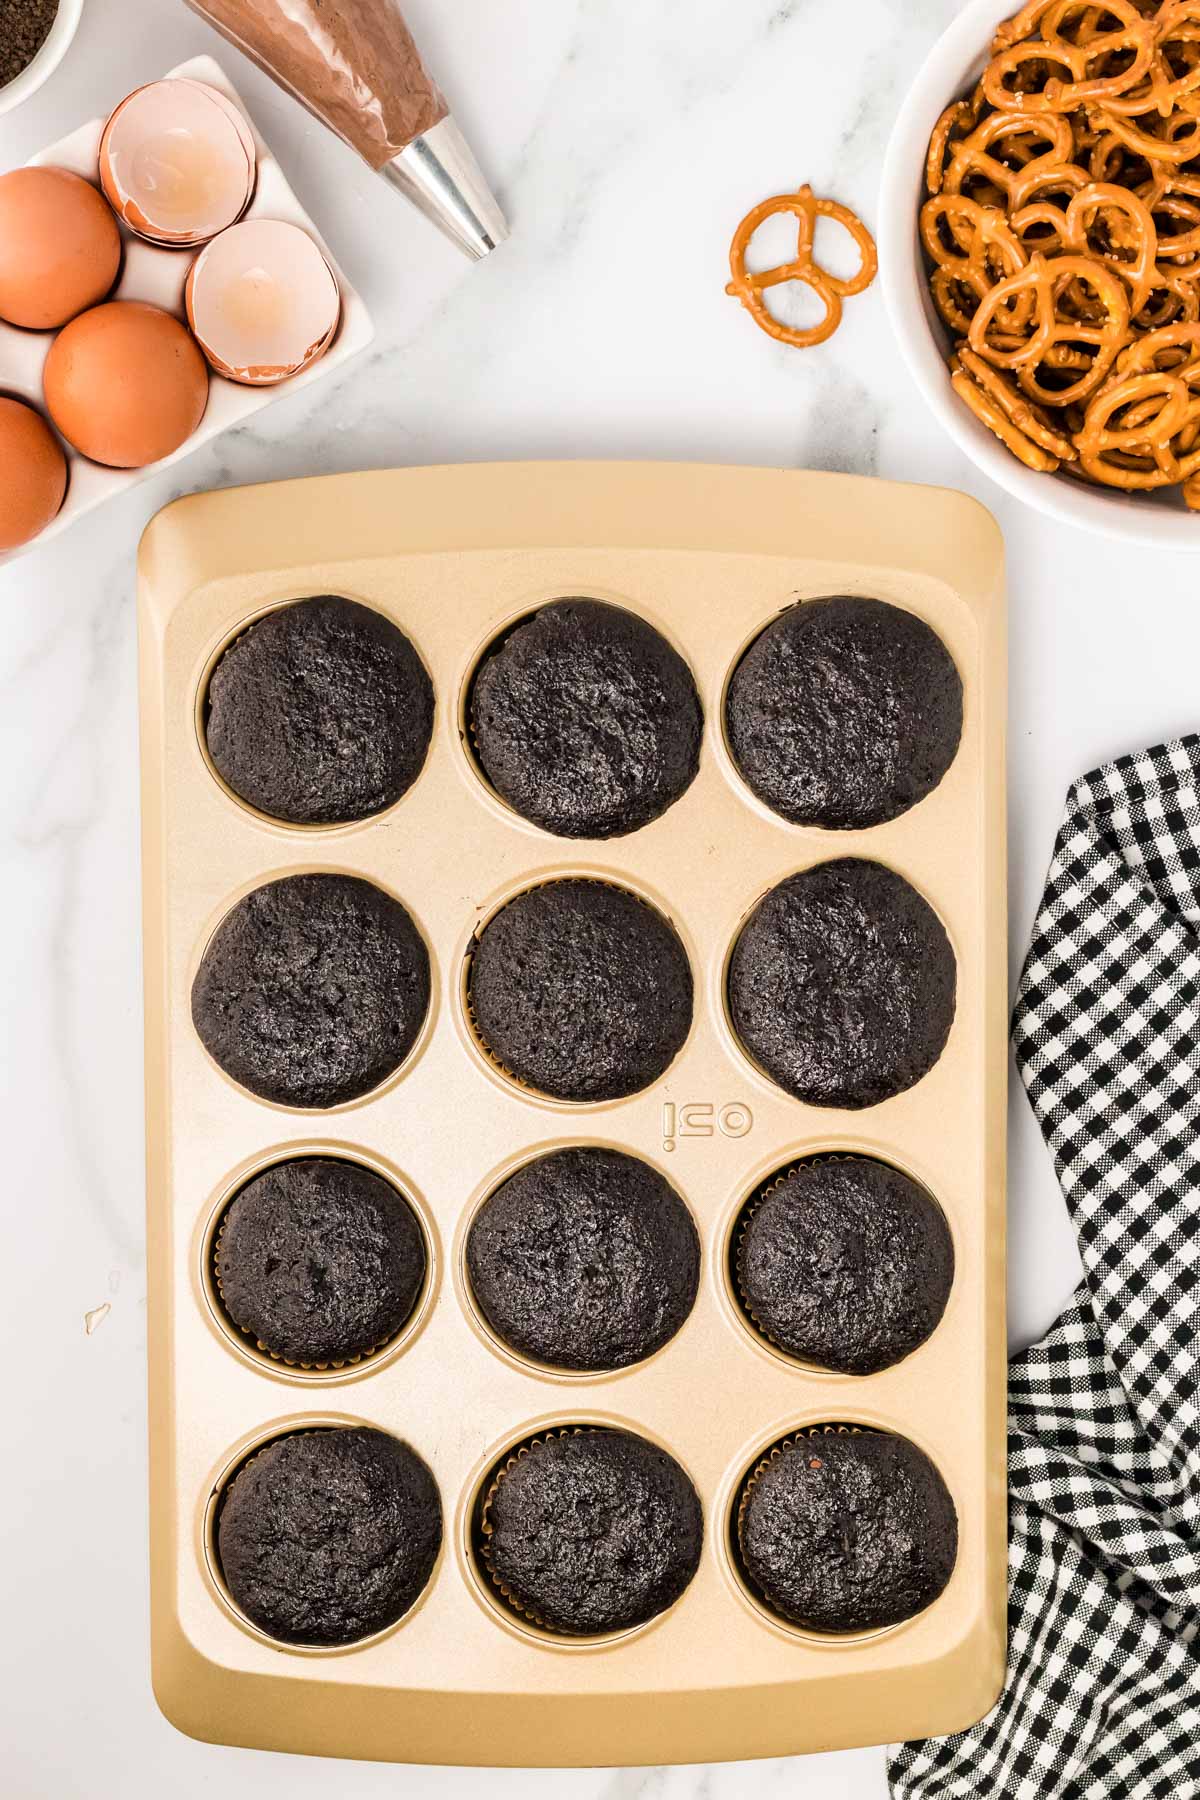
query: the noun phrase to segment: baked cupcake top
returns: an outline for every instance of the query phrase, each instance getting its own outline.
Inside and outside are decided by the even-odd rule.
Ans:
[[[427,1260],[423,1236],[410,1205],[388,1182],[361,1165],[329,1157],[304,1157],[263,1170],[240,1190],[224,1214],[215,1249],[215,1268],[220,1297],[231,1320],[272,1355],[299,1366],[324,1366],[361,1358],[394,1337],[410,1317],[424,1281]]]
[[[811,1105],[858,1109],[874,1105],[908,1089],[924,1076],[942,1054],[956,1010],[956,962],[945,930],[931,907],[901,876],[873,861],[846,858],[822,864],[784,880],[758,903],[739,935],[729,965],[728,994],[734,1030],[751,1056],[786,1092]]]
[[[479,760],[493,787],[520,815],[559,837],[607,839],[634,831],[660,816],[685,792],[697,773],[702,729],[701,706],[688,665],[653,627],[623,607],[588,599],[564,599],[542,607],[532,618],[517,626],[484,660],[473,683],[469,720]]]
[[[592,1371],[620,1369],[651,1355],[673,1336],[689,1315],[697,1292],[700,1255],[698,1236],[688,1209],[667,1181],[646,1163],[620,1152],[596,1147],[556,1151],[524,1166],[501,1185],[476,1216],[468,1236],[467,1259],[474,1297],[496,1334],[513,1350],[555,1367]]]
[[[822,1632],[857,1632],[895,1624],[922,1611],[945,1589],[955,1566],[958,1537],[957,1515],[946,1485],[929,1458],[907,1439],[883,1431],[857,1434],[814,1433],[789,1442],[760,1466],[744,1490],[736,1532],[742,1563],[752,1585],[771,1608],[794,1623]]]
[[[648,1086],[668,1067],[689,1033],[692,1016],[693,982],[688,958],[673,928],[652,907],[606,881],[580,878],[550,882],[515,897],[487,924],[474,945],[467,994],[476,1031],[490,1054],[516,1078],[547,1096],[570,1101],[601,1101],[626,1096]]]
[[[678,1463],[660,1448],[629,1432],[605,1429],[557,1434],[534,1441],[500,1477],[484,1507],[482,1555],[493,1578],[514,1606],[548,1629],[574,1635],[592,1635],[628,1629],[645,1622],[669,1607],[685,1591],[698,1565],[704,1535],[700,1504],[692,1483]]]
[[[425,945],[404,906],[368,881],[346,875],[317,873],[284,877],[253,890],[230,909],[209,942],[192,988],[192,1016],[197,1033],[216,1062],[238,1083],[260,1098],[297,1107],[327,1108],[367,1094],[401,1064],[417,1038],[430,1003],[430,965]]]
[[[792,1170],[754,1205],[739,1237],[736,1252],[736,1282],[745,1307],[764,1334],[788,1353],[825,1368],[857,1376],[877,1372],[901,1360],[930,1336],[941,1319],[954,1277],[954,1247],[942,1211],[922,1187],[891,1166],[866,1157],[847,1156],[808,1161]]]
[[[366,818],[392,805],[410,788],[424,764],[432,732],[434,701],[432,685],[412,642],[388,619],[373,609],[339,596],[322,595],[283,606],[250,625],[224,652],[210,676],[205,725],[208,751],[218,772],[235,794],[263,813],[288,823],[304,825],[339,823]]]
[[[875,599],[837,596],[797,604],[769,625],[746,651],[731,680],[726,697],[726,729],[733,758],[751,790],[771,809],[794,824],[831,829],[864,829],[894,819],[938,786],[956,756],[962,730],[963,702],[961,677],[940,638],[923,621],[902,608]]]
[[[406,1613],[427,1585],[442,1542],[442,1509],[437,1487],[427,1466],[408,1445],[379,1430],[354,1427],[291,1434],[258,1451],[234,1478],[222,1502],[217,1525],[217,1553],[229,1594],[248,1619],[273,1638],[291,1644],[333,1646],[349,1644],[387,1628]]]

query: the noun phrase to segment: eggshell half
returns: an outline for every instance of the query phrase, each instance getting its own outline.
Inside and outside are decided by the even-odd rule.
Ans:
[[[67,326],[51,345],[43,376],[46,407],[59,431],[84,457],[117,468],[138,468],[157,461],[179,448],[198,427],[206,409],[209,381],[203,357],[182,323],[159,308],[138,302],[113,302],[87,312]]]
[[[316,242],[299,227],[278,220],[246,220],[226,231],[200,252],[189,273],[185,294],[189,324],[205,356],[216,372],[245,385],[272,385],[287,379],[319,359],[331,343],[340,320],[341,300],[337,281]]]
[[[0,395],[0,552],[7,552],[28,543],[50,524],[61,508],[67,487],[67,466],[63,450],[44,419],[24,403]]]
[[[102,194],[80,175],[55,167],[25,167],[0,176],[0,317],[13,325],[34,330],[53,330],[106,297],[116,281],[121,259],[121,239],[116,221]]]
[[[149,84],[123,100],[104,127],[99,152],[99,173],[104,192],[117,214],[136,236],[167,247],[190,248],[207,241],[240,218],[251,200],[255,185],[256,155],[252,133],[236,107],[224,96],[198,82],[177,78]]]

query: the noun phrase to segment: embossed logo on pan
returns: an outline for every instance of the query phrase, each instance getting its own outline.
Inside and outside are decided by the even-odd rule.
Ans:
[[[711,1138],[717,1133],[732,1139],[744,1138],[753,1129],[754,1121],[751,1109],[745,1103],[733,1102],[717,1107],[713,1102],[693,1102],[677,1106],[672,1102],[664,1102],[662,1112],[662,1139],[664,1151],[673,1152],[680,1138]]]

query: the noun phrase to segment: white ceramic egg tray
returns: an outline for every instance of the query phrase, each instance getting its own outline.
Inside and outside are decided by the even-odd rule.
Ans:
[[[53,523],[24,549],[45,543],[95,507],[168,467],[232,426],[242,424],[273,401],[328,376],[373,340],[374,328],[365,305],[293,193],[279,165],[222,69],[212,58],[201,55],[169,71],[169,77],[187,77],[218,89],[237,105],[251,128],[257,152],[257,184],[245,217],[281,219],[303,227],[320,246],[337,280],[343,306],[338,331],[325,356],[300,374],[275,387],[254,389],[211,374],[208,406],[199,428],[176,453],[144,469],[118,470],[95,465],[65,445],[69,467],[69,485],[63,508]],[[197,251],[162,249],[137,240],[121,225],[123,253],[122,273],[111,298],[145,301],[184,318],[183,294],[187,273]],[[54,333],[21,330],[0,322],[0,392],[29,401],[43,412],[42,373]],[[96,119],[31,159],[33,163],[68,168],[96,184],[99,146],[105,119]],[[0,555],[0,565],[23,551]]]

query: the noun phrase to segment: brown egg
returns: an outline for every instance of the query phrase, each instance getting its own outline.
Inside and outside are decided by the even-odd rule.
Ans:
[[[0,506],[0,553],[13,550],[31,541],[57,516],[64,498],[67,482],[67,467],[64,452],[43,418],[30,407],[15,399],[0,397]]]
[[[53,342],[44,369],[45,400],[51,418],[65,438],[88,459],[113,467],[136,468],[163,459],[181,446],[199,426],[208,400],[208,373],[202,354],[183,325],[170,314],[140,302],[114,302],[92,309],[68,325]]]
[[[0,176],[0,317],[13,325],[38,330],[55,329],[104,298],[112,289],[120,266],[121,242],[116,219],[101,193],[82,177],[61,168],[27,167]]]

